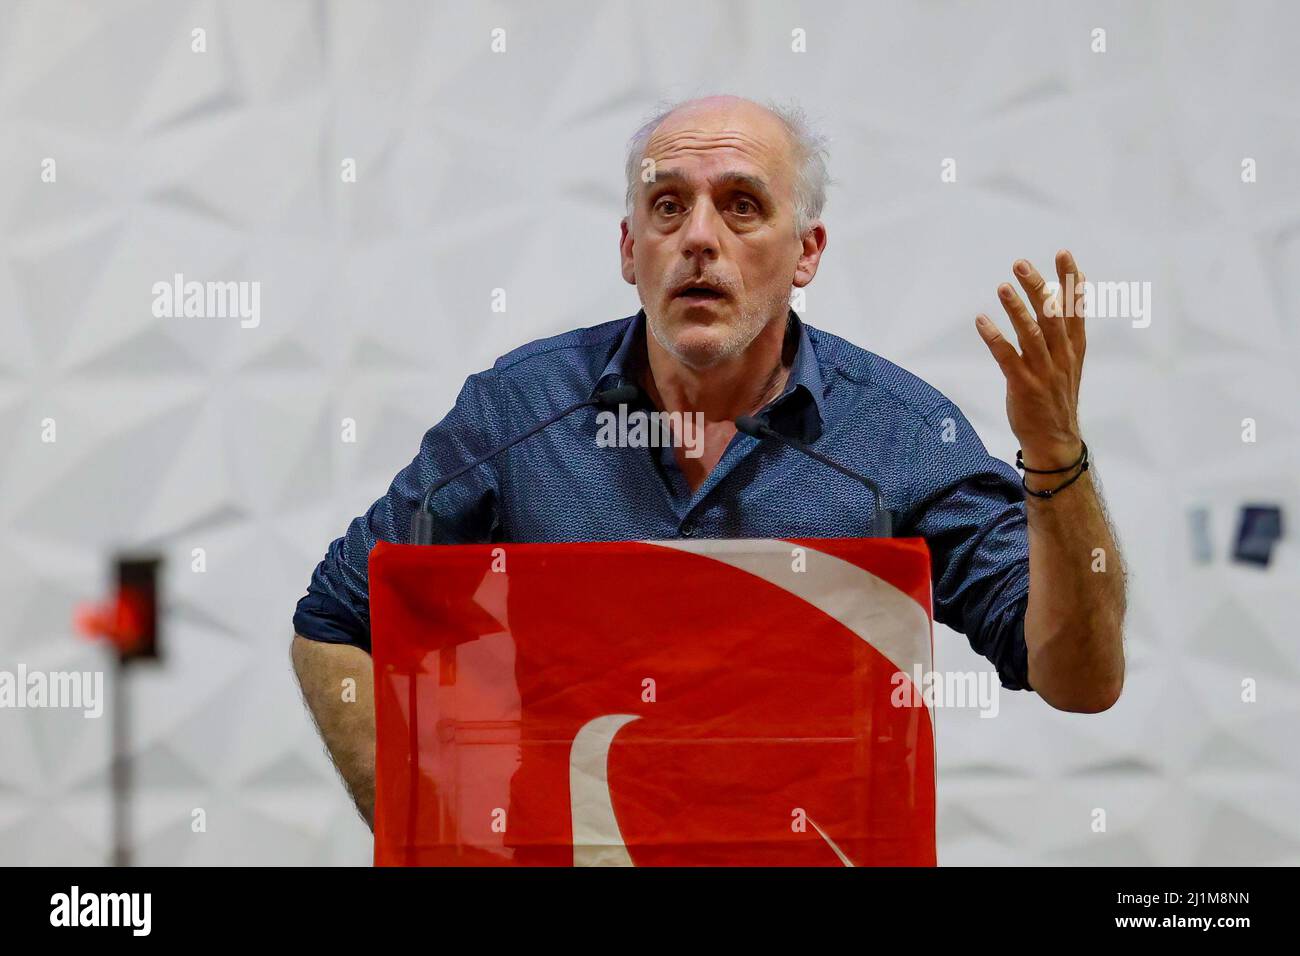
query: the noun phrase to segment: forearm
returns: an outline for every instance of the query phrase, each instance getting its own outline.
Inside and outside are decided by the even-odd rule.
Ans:
[[[333,761],[366,823],[373,829],[374,796],[375,736],[372,663],[370,656],[358,647],[314,641],[295,634],[290,655],[306,702]]]
[[[1028,526],[1030,581],[1025,626],[1030,685],[1052,706],[1067,711],[1096,712],[1109,708],[1119,696],[1124,676],[1122,629],[1125,610],[1125,571],[1090,471],[1050,500],[1026,495]],[[1031,474],[1028,487],[1035,490],[1059,483],[1059,476],[1046,476],[1046,482]]]
[[[1095,712],[1109,708],[1121,693],[1124,671],[1122,629],[1125,606],[1124,569],[1090,471],[1083,471],[1075,481],[1049,498],[1026,495],[1030,568],[1029,598],[1024,621],[1029,683],[1050,705],[1062,710]],[[1026,259],[1017,260],[1012,270],[1032,305],[1032,312],[1008,282],[998,286],[999,300],[1015,328],[1019,353],[986,315],[976,316],[977,329],[1006,377],[1008,421],[1020,442],[1027,487],[1036,492],[1059,486],[1083,453],[1077,411],[1086,341],[1086,280],[1068,250],[1058,251],[1055,261],[1061,291],[1052,294],[1041,274]]]

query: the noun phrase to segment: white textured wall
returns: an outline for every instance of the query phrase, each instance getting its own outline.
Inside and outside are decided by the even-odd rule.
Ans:
[[[787,3],[7,2],[0,3],[0,668],[100,668],[102,653],[71,633],[72,606],[105,590],[105,553],[119,546],[155,546],[168,556],[167,665],[136,677],[140,863],[368,863],[370,849],[300,703],[287,661],[291,612],[327,542],[384,490],[469,374],[524,340],[633,313],[639,304],[616,270],[623,142],[660,97],[720,91],[798,99],[833,135],[828,251],[809,295],[805,318],[911,368],[957,400],[997,455],[1013,456],[1000,376],[971,325],[1019,255],[1044,265],[1068,244],[1090,278],[1152,282],[1152,325],[1093,321],[1081,416],[1132,568],[1128,683],[1121,703],[1100,717],[1057,714],[1034,696],[1003,694],[999,718],[939,712],[941,863],[1300,863],[1298,752],[1300,645],[1288,624],[1299,581],[1295,544],[1284,543],[1266,573],[1225,561],[1237,505],[1276,500],[1300,518],[1297,312],[1300,308],[1300,66],[1293,52],[1300,16],[1294,4]],[[107,724],[62,711],[0,711],[0,863],[95,863],[107,858]],[[179,271],[191,278],[261,282],[262,322],[153,317],[151,285]],[[1191,563],[1186,510],[1211,508],[1215,563]],[[939,667],[981,667],[960,636],[937,634]],[[494,287],[508,289],[508,314],[488,310]],[[194,806],[208,810],[208,833],[189,832]],[[507,53],[489,53],[491,28],[506,29]],[[958,182],[939,182],[942,158],[958,160]],[[342,158],[358,161],[358,183],[340,183]],[[1089,831],[1093,807],[1108,811],[1108,833]],[[1090,52],[1091,28],[1107,29],[1107,53]],[[358,442],[339,441],[341,418],[357,420]],[[1258,161],[1258,183],[1241,183],[1242,158]],[[193,547],[207,549],[207,573],[189,571]],[[1258,680],[1258,703],[1239,701],[1246,677]],[[207,53],[191,52],[192,28],[207,29]],[[792,29],[806,29],[808,53],[791,53]],[[1244,417],[1257,419],[1258,442],[1240,441]],[[40,181],[43,158],[57,160],[57,183]],[[57,443],[40,441],[44,418],[57,420]]]

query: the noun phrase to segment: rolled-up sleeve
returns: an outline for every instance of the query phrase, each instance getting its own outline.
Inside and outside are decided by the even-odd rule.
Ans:
[[[918,423],[907,509],[898,533],[925,537],[931,552],[935,619],[966,636],[974,650],[994,664],[1004,688],[1030,690],[1024,627],[1029,585],[1027,524],[1023,493],[1017,472],[1008,464],[989,455],[981,440],[956,406],[947,401],[925,414]]]
[[[409,540],[410,523],[428,485],[499,444],[501,418],[492,370],[469,376],[454,406],[444,419],[425,433],[417,456],[397,474],[385,495],[373,503],[364,514],[352,520],[343,535],[332,542],[311,576],[306,595],[299,600],[292,620],[296,633],[306,638],[329,643],[351,644],[370,651],[368,554],[378,541],[403,542]],[[497,524],[500,481],[493,462],[484,463],[440,491],[433,502],[439,542],[489,540]]]

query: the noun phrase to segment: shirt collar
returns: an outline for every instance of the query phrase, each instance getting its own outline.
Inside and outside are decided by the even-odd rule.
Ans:
[[[788,316],[789,327],[796,340],[796,349],[790,373],[782,393],[759,412],[772,427],[783,433],[810,442],[820,436],[825,419],[824,393],[825,387],[815,349],[806,326],[794,311],[790,310]],[[636,372],[639,364],[644,361],[644,337],[646,316],[643,308],[630,321],[618,345],[598,379],[592,393],[622,384],[638,384]]]

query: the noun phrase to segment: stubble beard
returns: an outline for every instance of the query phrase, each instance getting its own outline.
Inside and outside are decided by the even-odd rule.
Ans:
[[[663,320],[647,311],[647,326],[661,347],[680,362],[690,368],[701,370],[720,364],[741,354],[749,347],[769,323],[777,319],[784,320],[789,310],[790,293],[788,289],[773,294],[770,298],[742,308],[740,322],[728,328],[726,335],[720,338],[711,338],[701,347],[683,347],[664,327]]]

